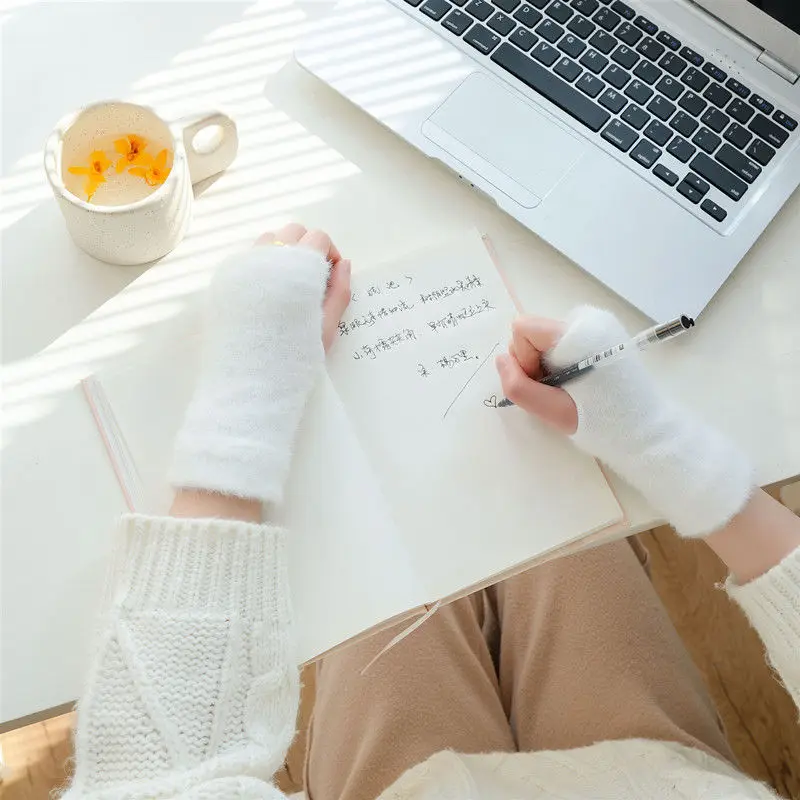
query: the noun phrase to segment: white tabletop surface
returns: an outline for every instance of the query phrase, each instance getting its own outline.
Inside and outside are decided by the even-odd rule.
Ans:
[[[490,235],[526,309],[557,318],[577,303],[596,303],[615,311],[632,330],[648,321],[542,241],[323,86],[291,61],[292,47],[324,5],[284,1],[255,4],[231,2],[15,3],[2,17],[2,312],[3,392],[0,722],[69,702],[79,694],[114,518],[123,508],[122,498],[77,383],[101,364],[133,346],[192,301],[221,257],[292,218],[326,229],[357,265],[473,226]],[[63,114],[91,101],[118,96],[154,105],[167,119],[221,107],[237,120],[242,144],[234,166],[201,192],[190,233],[172,254],[150,269],[108,266],[92,260],[72,244],[45,181],[40,150],[48,131]],[[648,356],[660,380],[691,407],[732,435],[753,458],[757,480],[763,485],[800,476],[800,193],[796,193],[701,318],[696,332]],[[633,530],[646,529],[657,517],[630,488],[614,481]],[[635,219],[620,221],[620,248]]]

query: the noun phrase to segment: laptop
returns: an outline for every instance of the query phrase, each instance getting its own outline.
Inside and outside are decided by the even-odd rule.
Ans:
[[[428,156],[435,159],[651,318],[658,321],[701,312],[800,183],[800,2],[794,0],[348,0],[337,5],[294,54],[300,65]]]

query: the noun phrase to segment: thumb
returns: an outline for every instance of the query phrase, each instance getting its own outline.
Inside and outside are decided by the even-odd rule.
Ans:
[[[503,390],[507,398],[524,410],[534,415],[563,433],[571,435],[577,430],[577,409],[573,400],[567,392],[562,389],[544,385],[530,378],[524,371],[515,357],[511,355],[501,355],[496,358],[495,362]]]

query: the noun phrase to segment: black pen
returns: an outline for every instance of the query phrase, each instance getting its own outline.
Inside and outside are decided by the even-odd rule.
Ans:
[[[557,387],[593,369],[612,363],[618,359],[638,350],[643,350],[654,344],[668,340],[684,333],[695,325],[695,320],[683,314],[682,316],[669,322],[654,326],[638,334],[628,341],[614,346],[589,356],[563,369],[542,378],[539,382],[545,385]],[[505,398],[496,404],[498,408],[503,407],[514,406],[513,402]]]

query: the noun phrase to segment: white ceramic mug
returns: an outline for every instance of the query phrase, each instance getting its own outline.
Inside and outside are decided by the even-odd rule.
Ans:
[[[218,112],[200,115],[188,121],[167,123],[150,108],[121,101],[108,101],[86,107],[62,119],[47,140],[45,151],[45,171],[72,237],[78,246],[94,257],[106,262],[123,265],[139,265],[164,256],[180,242],[189,225],[194,197],[191,185],[225,169],[232,163],[238,148],[237,126],[230,117]],[[130,132],[171,150],[171,169],[165,181],[154,188],[141,178],[124,183],[124,195],[98,191],[90,202],[82,198],[81,177],[69,173],[69,167],[87,163],[98,142],[126,136]],[[208,148],[197,149],[198,134],[205,129],[213,129],[217,136]],[[119,181],[108,182],[109,187],[121,185]]]

